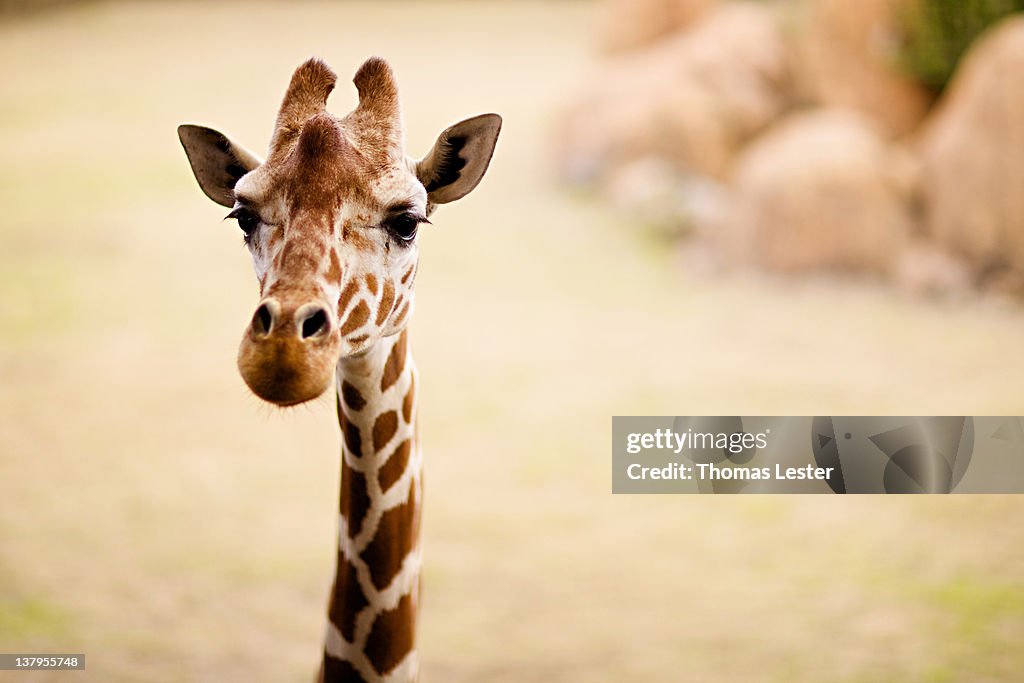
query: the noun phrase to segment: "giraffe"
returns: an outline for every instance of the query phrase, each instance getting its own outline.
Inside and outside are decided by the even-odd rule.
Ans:
[[[230,208],[252,257],[261,297],[240,342],[237,365],[244,381],[255,395],[277,406],[291,406],[319,397],[334,383],[342,446],[336,567],[328,607],[319,681],[415,681],[418,676],[416,617],[420,594],[421,546],[422,458],[417,436],[416,372],[406,330],[413,308],[418,259],[417,232],[438,205],[457,200],[475,188],[488,168],[502,123],[498,114],[482,114],[444,129],[426,156],[417,161],[407,156],[396,81],[388,62],[373,56],[354,75],[359,104],[343,118],[327,113],[326,102],[337,76],[323,61],[313,58],[296,68],[281,104],[265,162],[215,129],[185,123],[177,131],[199,186],[212,201]]]

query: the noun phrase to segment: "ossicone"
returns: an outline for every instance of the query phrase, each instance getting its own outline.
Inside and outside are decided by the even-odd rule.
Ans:
[[[327,64],[318,58],[311,58],[302,64],[294,71],[288,88],[280,106],[271,147],[272,153],[283,144],[291,140],[302,128],[309,119],[326,110],[326,101],[336,84],[337,76]]]
[[[353,79],[359,95],[359,103],[356,112],[366,114],[378,120],[396,119],[399,114],[399,104],[397,83],[392,70],[388,63],[381,57],[371,57],[365,61],[357,71]]]

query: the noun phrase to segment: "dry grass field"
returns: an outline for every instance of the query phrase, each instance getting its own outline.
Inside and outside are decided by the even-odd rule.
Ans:
[[[213,124],[262,151],[291,69],[311,54],[321,55],[343,76],[330,106],[341,113],[356,101],[347,77],[371,53],[389,58],[401,82],[411,151],[423,153],[444,126],[480,111],[500,111],[506,122],[491,172],[474,195],[440,210],[424,232],[413,340],[422,377],[422,428],[427,466],[425,605],[421,623],[424,681],[440,683],[1015,681],[1024,665],[1024,497],[613,497],[610,493],[610,417],[615,414],[1024,414],[1024,306],[984,298],[940,304],[909,299],[872,284],[695,276],[621,218],[552,185],[546,159],[551,112],[588,63],[591,5],[579,3],[149,3],[93,4],[0,20],[0,651],[86,652],[86,673],[0,673],[3,681],[308,681],[316,668],[333,556],[339,442],[331,397],[288,412],[270,409],[248,394],[234,367],[236,344],[256,302],[257,287],[237,229],[197,190],[174,132],[182,120]]]

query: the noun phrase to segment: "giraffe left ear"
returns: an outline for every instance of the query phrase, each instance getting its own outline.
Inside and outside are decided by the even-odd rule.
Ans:
[[[234,205],[233,189],[238,180],[244,175],[259,166],[261,162],[259,158],[218,131],[203,126],[183,124],[178,127],[179,139],[185,151],[195,176],[203,192],[215,202],[229,208]]]
[[[462,198],[476,187],[486,172],[493,154],[502,123],[500,115],[492,113],[477,116],[455,124],[443,131],[429,153],[416,164],[416,173],[428,193],[428,200],[434,204],[443,204]]]

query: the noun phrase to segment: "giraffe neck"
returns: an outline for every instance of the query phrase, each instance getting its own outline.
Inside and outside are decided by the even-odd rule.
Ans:
[[[420,451],[416,442],[415,368],[408,347],[406,331],[380,341],[361,356],[341,359],[337,373],[338,415],[343,437],[337,564],[330,600],[321,679],[326,683],[337,681],[413,681],[417,679],[416,622],[421,561],[419,537],[422,488]]]

